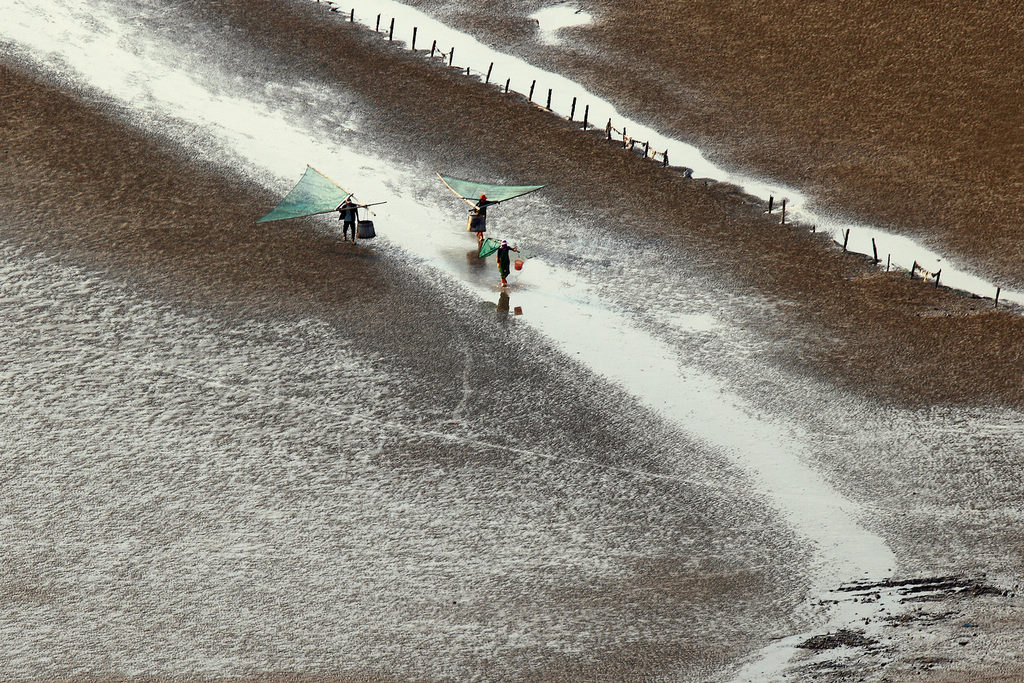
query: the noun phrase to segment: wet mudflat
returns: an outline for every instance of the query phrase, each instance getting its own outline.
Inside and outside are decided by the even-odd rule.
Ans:
[[[809,193],[827,211],[911,235],[1008,284],[1021,281],[1021,241],[1016,228],[1024,210],[1021,187],[1021,42],[1024,26],[1016,4],[955,2],[927,7],[869,3],[856,7],[808,5],[799,1],[702,3],[593,1],[570,4],[595,16],[594,24],[560,30],[561,44],[552,48],[536,40],[538,26],[527,18],[536,8],[557,4],[537,2],[523,8],[500,2],[446,3],[418,0],[412,3],[484,38],[571,74],[639,119],[693,143],[728,167],[782,180]]]
[[[18,95],[19,108],[6,118],[8,150],[19,163],[4,191],[4,398],[6,569],[8,672],[16,677],[290,673],[374,677],[554,675],[590,677],[596,672],[677,671],[703,678],[759,642],[775,615],[800,600],[801,571],[776,557],[798,558],[802,551],[719,458],[665,429],[614,387],[575,368],[527,329],[486,306],[451,299],[435,283],[397,266],[372,245],[354,247],[309,227],[259,229],[238,209],[268,198],[190,163],[71,99],[6,69],[5,87]],[[60,115],[68,129],[39,125]]]
[[[483,302],[379,245],[344,246],[324,221],[264,230],[251,225],[278,197],[164,137],[124,126],[115,107],[84,105],[17,71],[3,72],[17,106],[4,114],[14,172],[3,194],[8,325],[21,342],[9,350],[4,433],[21,468],[5,485],[17,502],[7,522],[20,530],[8,591],[25,601],[4,628],[22,634],[19,676],[84,672],[228,675],[297,672],[326,675],[581,677],[656,674],[695,679],[723,677],[766,640],[802,631],[815,613],[802,603],[821,568],[813,545],[795,535],[729,458],[672,424],[523,323],[502,313],[498,293]],[[843,658],[807,663],[839,678],[865,671],[912,673],[922,668],[984,670],[986,650],[1002,666],[1014,658],[1012,577],[1019,572],[1016,318],[957,295],[877,273],[794,229],[755,246],[748,235],[778,229],[726,188],[696,186],[667,176],[516,101],[380,46],[378,38],[325,21],[321,7],[252,3],[189,7],[204,23],[262,49],[231,58],[257,73],[339,83],[348,106],[311,112],[361,124],[360,134],[385,154],[466,175],[558,179],[530,218],[547,227],[545,259],[594,278],[599,296],[693,363],[718,374],[769,421],[792,415],[813,467],[864,509],[857,521],[893,548],[896,576],[926,574],[972,580],[989,571],[1001,594],[955,595],[894,619],[885,655],[843,652]],[[41,613],[43,623],[102,623],[107,629],[61,635],[58,660],[35,646],[49,636],[23,627]],[[959,645],[960,616],[982,634]],[[526,226],[505,225],[511,235],[538,240]],[[77,554],[59,555],[59,540],[70,538]],[[479,266],[457,253],[473,279]],[[927,622],[928,639],[907,637]],[[136,629],[109,625],[121,616]]]

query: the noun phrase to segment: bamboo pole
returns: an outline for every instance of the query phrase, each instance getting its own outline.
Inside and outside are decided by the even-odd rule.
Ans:
[[[416,46],[416,42],[418,30],[418,27],[414,27],[413,33],[412,35],[411,50],[415,52]]]
[[[388,38],[389,42],[393,40],[394,26],[395,20],[393,17],[390,22],[389,34]]]
[[[485,83],[489,83],[489,81],[492,71],[494,64],[495,63],[491,62],[488,69],[485,80]]]
[[[577,97],[573,97],[569,116],[569,121],[571,122],[573,120],[577,101]]]

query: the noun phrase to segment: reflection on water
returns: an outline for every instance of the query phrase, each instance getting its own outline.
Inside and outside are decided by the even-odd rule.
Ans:
[[[498,302],[496,307],[498,320],[502,322],[506,321],[508,317],[510,309],[510,301],[508,293],[504,291],[501,291]]]
[[[510,307],[510,298],[506,290],[502,290],[499,295],[499,299],[496,305],[497,317],[500,322],[505,322],[508,318],[511,311],[515,316],[522,315],[522,306],[517,306],[513,308]]]
[[[479,258],[479,248],[478,246],[466,252],[466,261],[471,271],[480,272],[484,270],[486,266],[487,260]]]

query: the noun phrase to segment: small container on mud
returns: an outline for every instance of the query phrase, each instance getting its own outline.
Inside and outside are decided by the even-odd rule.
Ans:
[[[516,259],[514,262],[514,266],[515,270],[522,270],[522,269],[524,262],[522,259]]]

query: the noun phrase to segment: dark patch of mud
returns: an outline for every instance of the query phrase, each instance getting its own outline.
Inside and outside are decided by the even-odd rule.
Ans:
[[[1000,589],[981,580],[954,576],[943,576],[897,580],[888,579],[883,581],[846,584],[837,589],[837,592],[846,592],[867,593],[859,599],[867,601],[880,599],[881,591],[894,592],[907,597],[901,598],[901,602],[928,601],[939,601],[954,595],[983,596],[987,595],[1004,596],[1012,595],[1011,591]]]
[[[855,631],[844,629],[840,629],[835,632],[811,637],[798,645],[798,648],[818,651],[842,647],[866,647],[877,644],[877,640],[865,636],[863,631]]]

